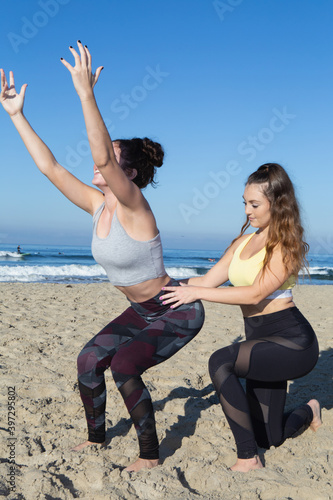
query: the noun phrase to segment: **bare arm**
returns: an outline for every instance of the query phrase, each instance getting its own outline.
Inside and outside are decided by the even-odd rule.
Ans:
[[[235,248],[239,243],[239,239],[235,244],[230,247],[227,251],[220,259],[205,275],[198,277],[191,278],[187,280],[187,284],[193,286],[197,286],[214,288],[220,286],[228,280],[228,271],[230,263],[232,259]],[[181,281],[184,282],[184,280]]]
[[[233,257],[235,249],[239,246],[239,244],[249,235],[245,235],[237,239],[227,250],[220,259],[205,275],[197,277],[190,278],[185,280],[181,280],[181,282],[192,286],[213,287],[218,287],[224,283],[228,280],[228,273],[229,267]]]
[[[251,286],[228,287],[222,288],[214,288],[202,286],[191,286],[185,285],[181,287],[163,287],[167,292],[163,297],[163,304],[174,303],[173,307],[177,307],[182,304],[192,302],[199,299],[215,302],[234,305],[257,305],[269,295],[278,289],[288,279],[289,275],[285,268],[280,250],[276,249],[273,254],[270,264],[270,269],[266,269],[265,273],[260,272]]]
[[[80,98],[86,126],[88,137],[93,159],[96,166],[104,178],[109,187],[121,204],[133,210],[142,205],[143,198],[140,190],[127,176],[120,166],[115,156],[111,138],[105,125],[95,99],[93,88],[100,73],[103,68],[99,67],[94,75],[91,68],[91,56],[87,47],[78,42],[80,56],[71,46],[70,48],[75,60],[75,67],[72,66],[62,58],[62,62],[71,74],[74,86]]]
[[[23,85],[19,94],[16,92],[13,73],[10,71],[10,85],[9,87],[4,72],[1,68],[1,93],[0,100],[4,108],[8,113],[12,121],[32,158],[41,172],[72,202],[84,210],[92,214],[95,210],[98,204],[102,203],[103,196],[101,192],[85,184],[74,176],[58,163],[50,150],[33,129],[23,114],[23,109],[25,93],[28,84]]]

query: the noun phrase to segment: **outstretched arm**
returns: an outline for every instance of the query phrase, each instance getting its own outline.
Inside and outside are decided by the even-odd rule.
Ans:
[[[207,286],[202,286],[184,285],[180,287],[164,287],[165,295],[160,297],[164,304],[173,303],[172,308],[178,307],[179,305],[192,302],[199,299],[214,302],[233,305],[257,305],[268,296],[279,288],[288,279],[289,275],[284,265],[280,249],[276,249],[271,259],[269,268],[264,273],[260,272],[252,285],[248,286],[231,287],[213,288],[211,284]],[[217,268],[218,264],[213,266]],[[231,246],[227,253],[231,250]],[[213,268],[209,272],[213,271]]]
[[[81,101],[88,137],[93,158],[95,165],[103,176],[106,182],[120,203],[129,208],[135,210],[142,202],[142,197],[140,189],[128,178],[116,159],[111,139],[98,108],[94,95],[93,88],[103,67],[99,67],[94,75],[92,72],[91,57],[89,49],[78,40],[79,55],[72,46],[69,48],[75,59],[74,67],[62,58],[61,61],[71,74],[74,86]]]
[[[195,287],[203,287],[214,288],[218,287],[224,283],[228,280],[228,273],[229,267],[233,257],[235,250],[242,241],[242,239],[249,235],[244,236],[239,238],[231,245],[228,248],[219,260],[205,275],[194,277],[188,278],[190,279],[181,280],[181,283]]]
[[[89,213],[93,214],[98,205],[102,203],[103,196],[101,192],[83,183],[69,172],[57,162],[51,151],[35,132],[23,114],[24,101],[27,84],[22,85],[20,93],[16,92],[13,72],[10,72],[9,86],[4,72],[1,68],[1,88],[0,101],[3,107],[8,114],[21,137],[27,149],[40,171],[72,202]]]

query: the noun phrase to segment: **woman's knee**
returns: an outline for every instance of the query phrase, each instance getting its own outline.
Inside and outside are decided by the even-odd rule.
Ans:
[[[209,371],[211,378],[213,378],[216,372],[223,366],[225,366],[226,371],[230,371],[232,366],[234,365],[235,359],[235,355],[233,345],[226,347],[222,348],[214,352],[211,356],[208,363]]]
[[[94,370],[96,366],[97,362],[97,358],[93,351],[84,348],[80,353],[78,356],[77,361],[77,368],[78,376],[83,375],[81,374],[86,373]]]
[[[80,353],[77,359],[77,368],[78,376],[82,375],[86,373],[97,372],[103,372],[109,367],[111,362],[112,356],[99,346],[85,346]]]

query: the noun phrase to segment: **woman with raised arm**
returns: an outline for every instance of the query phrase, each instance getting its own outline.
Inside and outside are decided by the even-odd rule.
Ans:
[[[104,267],[110,280],[130,300],[130,306],[88,342],[78,357],[78,377],[80,394],[84,405],[88,428],[88,440],[73,448],[76,452],[88,445],[105,442],[105,418],[106,392],[104,372],[109,367],[137,431],[140,451],[139,459],[125,470],[132,471],[155,467],[159,462],[159,447],[151,398],[141,376],[144,371],[170,358],[190,341],[201,329],[204,318],[204,310],[200,301],[174,309],[162,304],[159,299],[162,287],[167,284],[178,285],[177,281],[169,277],[164,268],[160,235],[151,208],[140,190],[154,181],[155,167],[161,167],[163,159],[163,150],[160,144],[144,139],[119,140],[112,142],[102,119],[95,100],[93,89],[102,68],[98,68],[94,76],[91,70],[91,57],[88,49],[78,42],[80,55],[70,46],[75,59],[75,67],[62,60],[72,76],[74,84],[81,101],[94,163],[93,187],[87,186],[58,164],[51,152],[33,130],[23,115],[23,106],[26,84],[17,95],[12,72],[8,86],[4,73],[1,69],[1,103],[8,113],[40,171],[71,201],[93,216],[93,232],[92,251],[96,261]]]
[[[257,445],[264,448],[278,446],[305,426],[315,431],[322,423],[319,403],[314,399],[284,415],[287,381],[304,376],[312,370],[318,359],[318,345],[315,333],[308,322],[294,304],[292,290],[299,272],[306,263],[307,244],[303,240],[303,233],[297,201],[292,183],[286,172],[279,164],[264,164],[248,178],[243,196],[245,205],[246,221],[239,236],[233,241],[220,260],[205,276],[188,279],[187,284],[177,288],[168,286],[164,287],[166,294],[160,297],[164,306],[173,303],[170,307],[175,307],[201,299],[219,303],[240,305],[244,318],[246,340],[220,349],[213,354],[209,361],[209,372],[224,412],[236,442],[238,459],[231,469],[244,472],[263,467],[258,454]],[[239,382],[239,378],[246,378],[246,394]],[[244,235],[245,231],[251,225],[257,231]],[[229,279],[233,286],[217,288]]]

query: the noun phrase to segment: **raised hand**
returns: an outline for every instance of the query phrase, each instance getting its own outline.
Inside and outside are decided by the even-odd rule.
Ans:
[[[15,88],[14,77],[12,70],[9,73],[9,86],[3,69],[0,69],[1,75],[1,88],[0,101],[5,110],[10,116],[14,116],[18,113],[22,112],[24,103],[25,92],[27,87],[27,84],[22,85],[20,92],[18,94]]]
[[[81,100],[91,99],[93,95],[93,88],[97,82],[101,71],[103,68],[102,66],[98,67],[95,73],[92,73],[91,64],[91,55],[87,47],[82,45],[81,41],[77,42],[80,54],[80,56],[73,47],[70,46],[69,48],[75,59],[75,65],[74,67],[61,57],[61,61],[71,74],[74,86]]]

